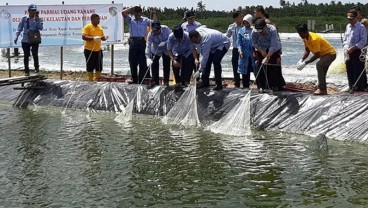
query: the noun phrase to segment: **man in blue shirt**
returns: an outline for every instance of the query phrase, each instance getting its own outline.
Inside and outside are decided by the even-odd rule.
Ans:
[[[185,32],[190,32],[201,26],[201,23],[196,21],[195,20],[195,15],[194,11],[189,10],[184,13],[183,21],[184,20],[186,20],[181,26]]]
[[[237,73],[238,69],[239,54],[237,46],[237,36],[239,31],[242,27],[243,15],[240,11],[236,11],[233,15],[235,22],[229,25],[226,35],[226,36],[230,38],[232,37],[232,43],[233,47],[232,52],[232,61],[234,82],[234,86],[238,88],[240,87],[240,76],[238,72]]]
[[[43,30],[43,22],[41,18],[39,18],[39,11],[37,11],[37,6],[34,4],[30,4],[28,7],[28,18],[27,16],[23,17],[21,21],[18,26],[16,33],[16,37],[14,41],[15,44],[17,44],[19,35],[23,32],[22,47],[24,54],[24,64],[25,76],[29,76],[30,72],[29,67],[29,62],[30,52],[32,52],[32,54],[34,62],[35,72],[38,73],[39,71],[39,59],[38,55],[39,43],[30,43],[29,40],[29,36],[28,34],[30,30]]]
[[[189,35],[190,38],[193,43],[200,52],[202,56],[201,63],[199,61],[196,49],[193,49],[193,55],[195,58],[195,64],[200,67],[198,71],[194,74],[195,78],[199,77],[201,71],[202,73],[202,83],[198,88],[209,87],[209,78],[212,64],[214,65],[214,69],[215,75],[216,87],[212,90],[219,90],[223,89],[221,76],[222,70],[221,62],[224,56],[228,50],[230,46],[230,39],[220,32],[216,30],[202,27],[197,28],[197,29],[190,32]]]
[[[366,72],[364,68],[365,63],[360,60],[359,57],[361,54],[361,49],[366,45],[367,41],[367,32],[365,28],[359,21],[359,17],[356,10],[352,9],[348,11],[347,16],[349,23],[346,27],[345,35],[345,39],[343,43],[346,56],[345,61],[347,72],[348,82],[350,90],[359,91],[364,91],[367,87],[367,79]]]
[[[169,86],[170,66],[170,59],[167,55],[167,41],[169,36],[171,32],[170,28],[164,25],[161,25],[159,21],[154,21],[152,24],[152,29],[149,33],[147,39],[146,55],[147,59],[147,65],[149,66],[151,65],[152,76],[153,82],[151,86],[159,85],[159,60],[162,56],[163,64],[163,71],[164,85]]]
[[[132,78],[133,83],[141,83],[145,76],[147,70],[147,66],[145,54],[146,42],[145,38],[147,31],[147,27],[150,27],[153,21],[157,19],[155,10],[151,10],[154,19],[152,20],[146,17],[142,17],[143,14],[141,6],[135,6],[133,7],[122,10],[122,14],[125,22],[128,24],[129,28],[130,37],[129,38],[129,61]],[[139,78],[138,75],[138,70],[137,68],[139,64]],[[133,15],[129,14],[133,12]]]
[[[172,61],[173,71],[177,85],[186,86],[186,82],[188,75],[191,76],[191,72],[193,68],[194,62],[194,58],[192,52],[193,46],[189,38],[189,34],[183,30],[183,29],[180,25],[173,28],[173,32],[170,34],[167,45],[168,55]]]
[[[197,29],[198,27],[202,26],[201,23],[195,20],[195,15],[194,11],[190,10],[186,10],[184,14],[183,20],[185,20],[186,21],[182,23],[181,26],[183,28],[184,32],[187,32],[188,34],[193,30]],[[194,63],[194,59],[193,58],[193,62],[192,66],[193,66],[192,70],[184,72],[186,73],[186,82],[189,83],[193,72],[196,72],[197,70]]]
[[[275,26],[270,24],[266,24],[265,19],[256,19],[254,22],[254,27],[252,34],[252,43],[256,51],[256,62],[258,71],[256,76],[257,78],[257,86],[261,92],[266,89],[276,91],[280,91],[286,83],[282,75],[281,64],[281,52],[282,46]]]

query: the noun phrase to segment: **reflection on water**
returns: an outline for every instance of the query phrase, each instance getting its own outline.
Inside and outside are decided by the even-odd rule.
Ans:
[[[368,206],[368,171],[367,146],[356,144],[350,144],[329,140],[329,151],[322,154],[318,149],[310,147],[310,137],[280,133],[254,132],[250,138],[238,138],[214,134],[198,128],[183,129],[178,127],[163,125],[158,118],[134,115],[132,127],[125,127],[114,121],[116,114],[106,113],[94,113],[90,115],[77,111],[68,111],[63,115],[60,109],[19,109],[0,105],[1,132],[0,141],[0,204],[5,207],[37,207],[41,206],[60,207],[82,206],[89,207],[141,207],[145,206],[168,207],[278,207],[315,207],[350,207],[358,205]]]

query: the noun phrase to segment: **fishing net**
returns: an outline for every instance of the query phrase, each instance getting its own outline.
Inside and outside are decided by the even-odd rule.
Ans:
[[[170,124],[186,126],[200,126],[200,122],[198,117],[197,108],[196,86],[195,84],[191,84],[184,92],[179,99],[171,109],[167,115],[162,119],[162,122],[166,124]]]
[[[126,105],[128,106],[124,107],[123,105],[120,105],[120,110],[121,110],[117,117],[114,119],[115,121],[124,125],[129,125],[132,119],[134,103],[135,97]]]
[[[250,123],[250,98],[251,90],[249,90],[249,92],[242,98],[241,98],[239,103],[228,113],[219,120],[216,122],[207,127],[206,129],[212,132],[222,134],[236,136],[246,136],[251,134]]]

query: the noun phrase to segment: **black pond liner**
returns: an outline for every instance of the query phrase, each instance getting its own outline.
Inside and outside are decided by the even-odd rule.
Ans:
[[[279,92],[271,94],[260,94],[252,91],[251,100],[251,122],[253,127],[259,129],[306,134],[311,135],[325,134],[329,138],[346,141],[355,141],[368,144],[368,94],[350,94],[346,93],[323,96],[315,96],[308,93],[288,92]],[[138,90],[139,85],[130,85],[123,83],[85,82],[48,80],[36,84],[45,88],[43,89],[14,90],[12,86],[0,87],[0,102],[11,103],[15,106],[24,108],[32,105],[43,106],[53,106],[65,108],[68,102],[67,108],[82,109],[92,109],[101,111],[120,112],[120,105],[126,106]],[[197,90],[198,102],[198,115],[202,124],[206,125],[218,120],[232,109],[247,92],[246,90],[226,88],[220,91],[211,91],[203,89]],[[141,86],[142,92],[134,106],[134,113],[163,116],[170,110],[182,94],[184,90],[177,90],[160,86],[148,90],[145,86]]]

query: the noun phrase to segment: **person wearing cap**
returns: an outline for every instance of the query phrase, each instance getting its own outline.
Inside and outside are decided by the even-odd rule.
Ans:
[[[242,80],[243,88],[249,88],[250,76],[250,72],[255,72],[256,69],[254,55],[253,57],[254,49],[254,48],[252,44],[251,35],[253,28],[251,28],[253,21],[253,16],[249,14],[247,14],[243,19],[243,26],[239,31],[237,35],[237,47],[240,58],[239,59],[238,70],[237,70],[239,74],[242,74]]]
[[[147,66],[151,66],[152,76],[153,82],[151,87],[156,86],[154,85],[159,85],[159,61],[162,56],[163,62],[163,75],[164,85],[169,86],[170,66],[170,59],[167,55],[167,41],[169,36],[171,32],[170,28],[164,25],[161,25],[159,21],[154,21],[152,24],[152,29],[147,36],[146,53],[147,62]]]
[[[124,9],[122,12],[124,18],[124,22],[128,24],[129,28],[130,37],[129,38],[129,62],[132,79],[133,83],[141,83],[144,78],[146,74],[147,68],[147,64],[145,55],[146,43],[145,37],[147,31],[147,27],[150,27],[153,21],[157,21],[156,11],[153,9],[151,9],[153,20],[143,16],[142,8],[139,6],[135,6],[133,7]],[[139,76],[138,73],[138,64],[139,66]],[[129,14],[133,12],[133,15]]]
[[[184,13],[183,21],[184,20],[186,21],[184,22],[183,22],[181,26],[185,32],[189,32],[201,26],[201,23],[196,21],[195,20],[195,15],[194,11],[189,10]]]
[[[236,87],[240,87],[240,76],[238,72],[238,67],[239,55],[237,45],[237,39],[239,30],[242,28],[243,14],[240,12],[242,11],[237,11],[233,13],[233,17],[235,21],[234,23],[230,24],[227,30],[226,35],[228,38],[232,38],[233,49],[232,50],[232,62],[234,82],[234,86]]]
[[[185,32],[190,32],[193,30],[197,29],[197,28],[202,26],[201,23],[195,20],[195,12],[191,10],[186,10],[188,11],[185,11],[183,19],[185,22],[182,23],[181,26]],[[189,71],[186,72],[186,82],[189,83],[193,72],[195,73],[197,70],[196,66],[193,59],[193,69]],[[198,53],[198,57],[199,59],[199,55]]]
[[[189,37],[189,34],[183,30],[183,28],[179,25],[173,28],[172,32],[169,36],[167,44],[168,55],[172,61],[173,72],[177,86],[185,87],[188,74],[191,76],[191,74],[189,74],[193,68],[194,62],[194,58],[192,54],[193,45],[192,44]]]
[[[355,10],[357,13],[357,17],[358,21],[360,21],[364,18],[363,17],[361,10],[361,7],[357,5],[355,5],[351,7],[350,10]]]
[[[85,25],[82,30],[82,38],[84,41],[84,54],[86,61],[86,65],[87,77],[89,81],[98,80],[101,75],[102,69],[102,65],[103,54],[101,48],[101,41],[105,41],[110,37],[104,34],[103,28],[99,25],[100,23],[100,18],[98,14],[92,14],[90,18],[91,22]],[[94,71],[96,72],[94,77]]]
[[[230,39],[225,35],[219,31],[212,29],[200,27],[188,33],[192,43],[196,45],[196,48],[200,48],[200,52],[202,56],[201,62],[198,58],[197,49],[193,48],[193,54],[195,61],[196,66],[199,66],[199,70],[192,76],[197,79],[202,71],[202,84],[197,88],[210,87],[209,79],[212,63],[214,66],[215,77],[216,87],[212,90],[219,90],[223,89],[221,76],[222,70],[221,62],[224,56],[227,52],[230,47]]]
[[[326,79],[326,75],[330,65],[336,58],[336,51],[334,47],[324,38],[320,35],[312,32],[309,32],[306,24],[300,24],[295,27],[299,35],[302,39],[304,43],[305,48],[303,56],[299,61],[297,65],[297,70],[301,70],[308,64],[313,62],[318,59],[320,60],[316,63],[316,67],[318,75],[318,89],[313,93],[316,95],[327,95]],[[308,60],[306,60],[310,53],[311,51],[314,55]]]
[[[29,61],[30,54],[32,51],[32,56],[34,61],[34,65],[35,71],[37,74],[39,71],[39,58],[38,53],[39,47],[39,43],[30,43],[29,41],[28,32],[31,30],[36,30],[40,31],[43,30],[43,22],[42,18],[39,17],[39,11],[37,11],[37,6],[34,4],[30,4],[28,7],[28,16],[24,16],[21,20],[17,27],[16,36],[13,43],[17,44],[19,35],[23,32],[23,37],[21,43],[22,43],[22,47],[24,54],[24,71],[26,76],[30,76]]]
[[[345,38],[343,42],[344,49],[347,56],[345,59],[349,88],[350,90],[359,91],[364,91],[367,87],[367,79],[366,72],[364,68],[365,63],[360,60],[361,50],[367,43],[367,32],[364,26],[360,23],[358,15],[356,10],[352,9],[347,12],[347,18],[349,22],[346,27],[345,34]]]
[[[252,32],[252,43],[256,51],[256,60],[258,72],[257,73],[257,85],[261,92],[266,89],[276,91],[282,90],[284,85],[286,84],[282,74],[281,65],[281,50],[282,46],[275,26],[270,24],[266,24],[265,19],[256,19],[254,22],[254,28]]]

